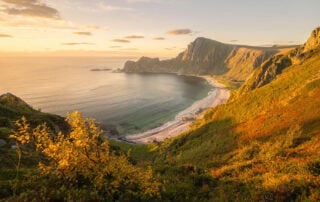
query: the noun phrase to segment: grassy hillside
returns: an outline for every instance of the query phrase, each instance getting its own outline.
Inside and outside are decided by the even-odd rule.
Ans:
[[[34,109],[29,105],[19,98],[9,93],[0,96],[0,140],[4,143],[0,148],[0,193],[0,198],[12,195],[12,186],[17,173],[16,169],[18,158],[17,154],[15,149],[11,148],[15,146],[15,141],[8,136],[12,134],[15,127],[15,121],[19,119],[24,116],[29,120],[31,125],[34,126],[44,123],[47,123],[48,127],[53,131],[63,130],[64,132],[68,127],[63,118],[59,116],[51,114],[43,113],[39,111]],[[24,157],[22,157],[20,175],[29,175],[33,172],[36,167],[39,157],[32,152],[23,152]]]
[[[19,98],[14,95],[9,93],[0,95],[0,138],[9,142],[8,135],[14,127],[15,121],[19,119],[24,116],[28,119],[33,126],[39,125],[40,124],[46,122],[51,129],[58,131],[59,129],[66,130],[67,126],[63,118],[57,115],[50,114],[41,112],[32,108],[32,107]],[[10,147],[10,144],[7,144],[6,147]]]
[[[320,141],[320,51],[314,49],[310,55],[301,62],[288,66],[267,83],[260,87],[244,92],[232,99],[226,104],[209,111],[202,120],[198,120],[192,127],[191,131],[173,140],[168,140],[158,147],[159,155],[155,161],[155,166],[168,182],[168,187],[186,197],[228,200],[254,200],[265,201],[303,200],[320,201]],[[179,182],[189,182],[182,187],[170,185]],[[192,194],[196,189],[198,194]]]

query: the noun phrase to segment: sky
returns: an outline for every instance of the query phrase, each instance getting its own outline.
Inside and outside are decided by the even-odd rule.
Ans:
[[[0,0],[0,54],[45,55],[60,55],[113,56],[146,56],[173,57],[186,48],[188,44],[198,37],[205,37],[226,43],[262,46],[277,44],[300,44],[304,43],[312,30],[320,25],[320,0],[314,0],[231,0]]]

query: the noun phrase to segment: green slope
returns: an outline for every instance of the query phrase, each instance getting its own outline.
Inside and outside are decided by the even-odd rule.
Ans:
[[[166,141],[158,147],[159,154],[154,165],[168,182],[167,188],[187,198],[206,200],[271,201],[305,200],[320,201],[320,141],[320,53],[319,44],[304,52],[296,53],[291,58],[292,64],[284,64],[274,57],[269,60],[270,64],[256,70],[253,77],[263,84],[252,88],[240,89],[232,99],[226,104],[218,107],[208,112],[203,119],[197,121],[189,132],[177,138]],[[277,72],[273,76],[264,81],[265,77],[254,77],[262,72]],[[284,58],[302,49],[298,49],[278,57]],[[281,67],[281,71],[273,71],[277,65]],[[252,85],[252,79],[248,79],[246,86]],[[299,56],[299,62],[293,61]],[[300,48],[308,47],[308,44]],[[180,183],[183,185],[173,186]]]
[[[66,130],[67,126],[65,123],[63,118],[57,115],[45,113],[39,111],[34,109],[29,105],[21,99],[12,94],[8,93],[6,94],[0,95],[0,138],[8,140],[8,134],[10,130],[14,128],[15,122],[17,120],[24,116],[28,119],[33,126],[35,126],[46,122],[51,129],[56,130]]]
[[[0,141],[6,143],[0,146],[0,198],[4,198],[13,195],[14,185],[17,173],[16,168],[18,160],[16,149],[10,148],[15,145],[15,141],[9,138],[9,135],[12,134],[15,127],[15,122],[24,116],[29,120],[29,122],[33,127],[43,123],[47,123],[51,130],[56,131],[60,130],[64,131],[68,130],[68,125],[64,122],[64,118],[57,115],[50,114],[41,112],[34,109],[29,105],[21,99],[12,94],[8,93],[6,94],[0,95]],[[23,151],[23,157],[21,161],[21,167],[18,175],[25,176],[29,176],[35,169],[40,157],[30,150]],[[25,185],[30,186],[27,178],[25,178]]]
[[[45,123],[54,131],[63,130],[61,131],[66,131],[68,128],[67,124],[64,122],[64,118],[57,115],[50,114],[41,112],[32,108],[31,106],[26,103],[21,99],[12,94],[8,93],[0,96],[0,139],[6,143],[0,147],[0,151],[2,154],[0,157],[1,164],[1,168],[14,168],[16,161],[16,153],[14,149],[9,149],[16,143],[8,137],[12,132],[15,127],[15,121],[19,120],[23,115],[27,118],[32,126],[36,126],[40,124]],[[33,165],[32,162],[28,162],[28,159],[26,159],[22,162],[29,165]]]

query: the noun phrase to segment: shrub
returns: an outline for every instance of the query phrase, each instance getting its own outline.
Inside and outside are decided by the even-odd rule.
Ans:
[[[129,163],[126,155],[117,155],[110,150],[108,141],[103,141],[100,137],[103,132],[95,125],[93,119],[83,119],[81,113],[75,111],[67,116],[66,121],[70,124],[71,130],[69,134],[65,135],[59,132],[56,136],[49,131],[47,126],[44,124],[32,129],[24,117],[19,121],[17,121],[18,130],[11,137],[17,141],[18,150],[20,150],[20,144],[28,145],[43,155],[44,160],[39,163],[38,167],[42,175],[47,176],[63,186],[68,187],[69,190],[79,190],[80,193],[84,189],[93,190],[110,199],[142,199],[158,196],[160,183],[155,181],[150,168],[145,171]]]

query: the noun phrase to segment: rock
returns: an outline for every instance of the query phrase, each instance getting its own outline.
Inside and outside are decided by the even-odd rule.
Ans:
[[[111,69],[107,68],[101,68],[103,69],[98,68],[94,68],[89,71],[111,71]]]
[[[124,68],[123,70],[126,72],[137,72],[135,73],[142,72],[157,72],[157,69],[160,69],[161,63],[159,59],[160,58],[153,58],[145,57],[141,57],[138,61],[134,62],[135,61],[128,61],[125,63]]]
[[[319,48],[320,46],[320,27],[319,27],[312,31],[312,32],[310,36],[305,45],[304,50],[305,52],[308,51]]]
[[[266,60],[277,52],[278,48],[265,48],[227,44],[201,37],[196,39],[196,40],[189,44],[186,50],[182,52],[175,58],[167,60],[160,60],[157,58],[151,58],[143,57],[136,61],[127,61],[123,69],[124,72],[131,72],[140,73],[144,72],[161,73],[195,74],[208,74],[219,75],[224,74],[231,78],[239,80],[244,80],[253,70],[259,66]]]
[[[2,147],[6,145],[7,143],[5,140],[1,139],[0,140],[0,147]]]
[[[295,64],[302,64],[305,60],[309,58],[318,51],[320,50],[320,27],[314,30],[313,30],[310,36],[305,44],[294,49],[290,51],[283,55],[276,55],[270,58],[266,61],[258,68],[254,72],[247,80],[247,81],[240,89],[238,95],[240,95],[246,92],[263,86],[269,83],[274,80],[277,76],[281,74],[283,70]]]
[[[274,79],[275,79],[277,75],[281,74],[284,69],[292,65],[292,61],[287,57],[282,55],[277,55],[268,60],[268,62],[264,63],[261,67],[251,78],[251,82],[250,84],[250,79],[245,86],[246,87],[246,91],[261,87],[269,83]]]

